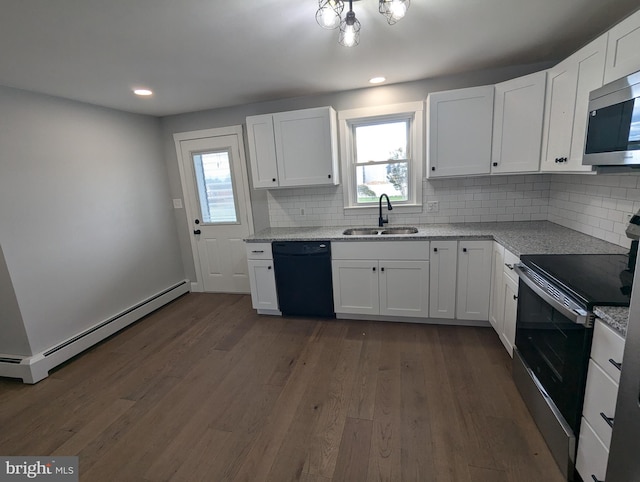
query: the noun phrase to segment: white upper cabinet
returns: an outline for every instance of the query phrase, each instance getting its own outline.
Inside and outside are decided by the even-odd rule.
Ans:
[[[495,92],[491,165],[491,174],[531,172],[539,171],[546,78],[545,71],[532,74],[500,83],[495,85]]]
[[[606,56],[606,65],[604,75],[604,83],[608,83],[640,70],[640,10],[635,13],[614,27],[609,32],[609,37]]]
[[[329,107],[317,108],[247,117],[247,135],[253,184],[253,188],[268,188],[322,185],[334,185],[339,183],[337,152],[337,122],[335,109]]]
[[[491,142],[493,118],[494,86],[482,86],[470,88],[432,93],[427,97],[427,178],[490,174]]]
[[[588,98],[591,91],[603,85],[604,66],[607,41],[607,33],[589,44],[562,62],[547,71],[547,80],[541,162],[540,170],[546,172],[577,172],[592,171],[592,166],[582,166],[588,111]]]

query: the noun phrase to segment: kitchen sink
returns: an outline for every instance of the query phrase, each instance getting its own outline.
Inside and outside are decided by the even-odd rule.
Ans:
[[[364,236],[392,235],[414,234],[418,232],[418,229],[414,227],[393,227],[391,228],[381,229],[369,228],[350,228],[343,231],[343,235]]]
[[[343,234],[346,235],[367,236],[365,235],[377,235],[381,233],[378,229],[364,228],[351,228],[344,231]]]
[[[399,227],[397,228],[388,228],[382,231],[380,234],[385,235],[391,235],[410,234],[414,234],[418,232],[418,229],[414,227]]]

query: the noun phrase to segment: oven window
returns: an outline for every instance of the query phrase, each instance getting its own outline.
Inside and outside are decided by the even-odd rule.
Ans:
[[[592,331],[571,321],[544,301],[525,284],[520,282],[518,301],[518,310],[516,330],[516,347],[569,424],[577,433],[580,421],[580,417]]]

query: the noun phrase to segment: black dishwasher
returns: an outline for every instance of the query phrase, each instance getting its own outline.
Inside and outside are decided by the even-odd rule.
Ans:
[[[308,316],[335,317],[333,300],[330,241],[293,241],[281,242],[275,241],[272,245],[276,286],[278,296],[279,308],[283,315]]]

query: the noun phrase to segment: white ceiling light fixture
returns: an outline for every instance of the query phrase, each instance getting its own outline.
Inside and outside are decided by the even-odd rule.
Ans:
[[[344,0],[319,0],[319,7],[316,13],[316,20],[319,25],[326,29],[334,29],[340,27],[339,43],[344,46],[351,47],[359,44],[359,34],[361,26],[353,11],[352,4],[354,0],[349,0],[349,9],[344,19],[342,19],[342,13],[344,9]],[[379,0],[379,11],[387,20],[390,25],[393,25],[404,17],[410,5],[410,0]]]
[[[386,81],[386,78],[382,76],[376,76],[378,77],[374,77],[369,80],[369,83],[374,84],[378,84],[382,83]]]
[[[149,96],[153,95],[153,92],[152,91],[148,89],[144,89],[140,88],[141,89],[134,89],[133,92],[135,95],[140,96]]]

